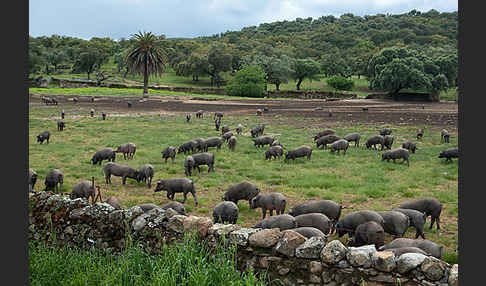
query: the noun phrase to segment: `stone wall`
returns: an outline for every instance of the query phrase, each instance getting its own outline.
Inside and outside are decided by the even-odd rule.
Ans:
[[[366,96],[366,99],[391,99],[397,101],[412,101],[433,102],[438,102],[440,101],[440,97],[438,93],[399,93],[395,94],[381,93],[376,93],[374,94],[370,94]]]
[[[107,203],[90,204],[84,199],[72,199],[47,192],[29,194],[30,202],[28,239],[42,240],[60,245],[73,244],[83,247],[92,246],[114,252],[121,251],[129,240],[141,241],[148,252],[153,253],[159,252],[164,244],[183,239],[185,232],[191,231],[211,246],[215,246],[219,242],[238,245],[237,261],[240,272],[250,269],[267,272],[275,285],[431,285],[458,285],[458,265],[451,265],[433,257],[429,257],[419,254],[405,254],[396,259],[391,251],[377,252],[373,245],[358,247],[346,247],[338,240],[329,241],[325,238],[315,237],[308,239],[291,230],[242,228],[238,225],[226,224],[213,224],[210,218],[180,215],[171,209],[166,210],[154,209],[145,214],[139,206],[117,211]]]
[[[332,92],[314,91],[316,90],[308,91],[296,91],[288,90],[284,91],[280,90],[281,91],[268,91],[267,93],[269,98],[275,97],[286,98],[310,99],[324,99],[331,100],[348,99],[352,99],[357,98],[357,94],[352,94]]]

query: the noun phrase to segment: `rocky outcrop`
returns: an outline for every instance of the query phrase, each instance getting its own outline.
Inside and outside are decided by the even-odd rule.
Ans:
[[[244,271],[251,269],[266,272],[271,279],[281,281],[283,285],[364,285],[417,285],[458,285],[458,264],[452,266],[442,260],[416,253],[406,253],[397,258],[391,251],[376,251],[374,244],[360,247],[346,247],[339,240],[327,241],[327,237],[312,237],[308,239],[292,230],[281,231],[277,229],[243,228],[239,225],[212,223],[211,218],[180,215],[172,209],[166,210],[155,208],[145,213],[137,206],[119,211],[105,203],[96,203],[92,205],[85,199],[72,199],[46,192],[30,194],[28,239],[42,240],[57,245],[73,244],[83,247],[94,247],[114,252],[122,251],[130,241],[138,241],[148,253],[157,254],[165,244],[183,240],[186,232],[196,233],[202,243],[207,243],[210,248],[220,242],[224,245],[233,244],[237,250],[236,256],[239,270]]]

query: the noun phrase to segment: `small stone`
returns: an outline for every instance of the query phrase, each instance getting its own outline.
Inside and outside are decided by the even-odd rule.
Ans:
[[[371,256],[375,254],[376,250],[375,245],[364,245],[366,246],[356,247],[349,247],[346,256],[349,263],[354,266],[361,266],[365,268],[371,267],[372,263]]]
[[[396,262],[394,253],[391,251],[379,251],[381,252],[377,252],[372,256],[372,260],[374,267],[378,270],[385,272],[390,272],[394,270],[396,266]]]
[[[319,283],[321,282],[321,278],[317,275],[313,274],[310,274],[309,278],[309,282],[314,283]]]
[[[215,223],[217,224],[213,224],[213,226],[209,228],[209,234],[215,235],[220,237],[221,236],[225,235],[226,236],[231,232],[243,228],[239,225],[231,224],[227,224]]]
[[[437,281],[441,279],[445,273],[446,267],[443,261],[434,257],[430,256],[425,258],[421,266],[421,269],[424,274],[429,280],[433,281]]]
[[[170,217],[167,225],[167,229],[177,233],[183,233],[184,231],[184,221],[187,217],[188,216],[180,215],[173,215],[175,216]]]
[[[256,228],[241,228],[243,229],[236,230],[230,233],[229,236],[230,241],[237,244],[237,245],[245,247],[248,246],[248,240],[250,235],[261,230],[262,229]]]
[[[332,276],[330,272],[326,271],[325,271],[323,272],[322,272],[321,276],[323,284],[324,283],[328,283],[332,280]]]
[[[283,235],[281,239],[280,239],[275,247],[275,249],[277,252],[285,255],[291,257],[295,256],[295,249],[302,244],[307,240],[307,238],[300,234],[292,230],[287,230],[282,233],[284,234]]]
[[[309,264],[309,269],[311,273],[315,274],[319,274],[323,271],[323,267],[321,263],[317,261],[311,261]]]
[[[283,276],[284,275],[288,274],[290,271],[290,269],[285,267],[283,267],[278,270],[278,274]]]
[[[347,249],[340,241],[336,239],[337,240],[333,240],[326,245],[323,249],[321,253],[321,259],[324,263],[331,264],[335,264],[337,263],[345,257],[348,250]]]
[[[396,262],[397,266],[397,271],[401,274],[403,274],[415,268],[421,264],[427,256],[424,255],[419,253],[406,253],[404,254],[403,254],[398,258]]]
[[[132,227],[135,231],[139,231],[144,228],[147,223],[146,218],[148,216],[144,215],[140,215],[142,216],[138,216],[132,223]]]
[[[283,235],[278,228],[273,228],[275,229],[264,229],[255,233],[251,234],[249,237],[249,242],[250,246],[257,247],[261,247],[268,248],[274,246]]]
[[[458,264],[455,264],[451,267],[448,280],[448,284],[451,286],[457,286],[458,284]]]
[[[192,216],[189,216],[184,220],[183,225],[184,231],[189,231],[193,229],[196,229],[198,220],[200,219],[200,217],[194,216],[190,215]]]
[[[397,282],[395,278],[390,275],[382,274],[372,277],[370,277],[369,280],[374,281],[380,282],[395,283]]]
[[[324,247],[327,241],[327,237],[320,237],[314,236],[316,237],[312,237],[307,240],[302,244],[296,248],[295,252],[295,256],[299,258],[305,258],[312,259],[319,258],[320,255],[323,247]]]
[[[69,235],[73,235],[74,231],[73,233],[73,230],[71,226],[69,226],[65,228],[64,233]]]
[[[197,223],[197,232],[200,237],[205,238],[207,235],[209,231],[209,230],[213,225],[213,223],[211,219],[204,217],[202,218],[200,218]]]

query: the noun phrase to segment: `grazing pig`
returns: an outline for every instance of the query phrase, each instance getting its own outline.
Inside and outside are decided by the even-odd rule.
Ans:
[[[106,113],[104,112],[102,112],[102,120],[106,120]]]
[[[235,130],[238,135],[240,135],[242,132],[243,126],[240,124],[238,124],[237,128]]]
[[[254,184],[250,182],[246,181],[234,185],[227,189],[222,198],[222,200],[227,201],[231,201],[237,204],[239,200],[248,200],[248,201],[250,205],[250,200],[254,197],[259,194],[260,191],[258,187]]]
[[[167,163],[167,159],[170,157],[173,163],[176,155],[176,148],[172,146],[168,146],[167,148],[162,151],[161,150],[162,158],[165,159],[165,163]]]
[[[193,154],[192,156],[194,160],[194,165],[193,169],[195,169],[197,168],[200,174],[201,171],[199,166],[202,165],[207,165],[208,167],[208,173],[212,171],[214,172],[214,155],[210,153],[200,153],[196,154]]]
[[[369,221],[356,226],[355,234],[352,239],[348,242],[348,246],[358,247],[366,245],[374,244],[376,249],[384,245],[385,234],[383,226],[374,221]]]
[[[289,215],[285,214],[280,214],[282,215],[271,216],[262,220],[261,220],[255,224],[252,228],[261,228],[265,229],[278,228],[282,231],[284,230],[297,228],[296,227],[296,225],[295,218]]]
[[[204,145],[205,150],[203,151],[207,152],[209,147],[216,147],[218,151],[219,150],[220,150],[223,143],[223,141],[221,138],[217,137],[211,137],[204,140],[205,147]]]
[[[194,152],[194,146],[196,143],[195,141],[191,140],[186,142],[185,142],[181,144],[178,148],[178,149],[177,153],[181,153],[183,152],[185,154],[189,152]]]
[[[347,233],[350,237],[354,236],[355,229],[361,224],[370,221],[374,221],[383,226],[384,220],[376,211],[368,210],[359,210],[361,211],[356,211],[349,213],[342,218],[337,222],[335,226],[338,236],[341,237]]]
[[[36,136],[37,139],[37,142],[40,142],[40,144],[43,144],[44,140],[47,140],[47,144],[49,144],[50,133],[49,131],[45,131]]]
[[[230,129],[227,125],[223,125],[221,129],[222,135],[226,134],[225,133],[230,131]]]
[[[430,228],[431,230],[434,223],[436,221],[437,230],[441,229],[440,228],[440,216],[442,209],[442,204],[437,199],[433,198],[422,198],[424,199],[419,199],[409,202],[403,204],[399,206],[399,208],[406,209],[413,209],[422,212],[426,214],[426,216],[431,216],[431,221]]]
[[[63,110],[61,110],[61,119],[64,119],[65,117],[65,111]]]
[[[264,112],[268,112],[269,110],[269,109],[266,105],[263,109]]]
[[[325,235],[329,234],[332,227],[332,221],[325,215],[321,213],[306,213],[308,214],[304,214],[296,216],[295,215],[295,220],[297,224],[297,227],[311,227],[316,228],[323,232]]]
[[[192,140],[194,142],[193,147],[193,151],[204,152],[204,151],[206,148],[206,144],[205,139],[201,138],[197,138]]]
[[[417,247],[401,247],[397,248],[392,248],[387,250],[390,251],[394,254],[396,258],[400,257],[402,254],[409,253],[417,253],[422,254],[426,256],[430,256],[430,254],[421,249]]]
[[[269,160],[272,159],[272,156],[275,160],[278,156],[279,160],[283,154],[283,149],[282,147],[277,145],[278,146],[274,146],[270,147],[266,152],[265,150],[265,160]]]
[[[70,195],[70,199],[83,198],[84,198],[89,200],[90,196],[94,202],[95,194],[95,190],[93,186],[91,181],[89,181],[85,180],[78,183],[74,186]]]
[[[31,168],[29,168],[28,177],[29,191],[34,192],[34,187],[38,177],[37,173]]]
[[[417,132],[416,136],[417,140],[419,140],[423,137],[424,131],[425,130],[421,128],[417,130]]]
[[[132,107],[132,103],[131,102],[127,102],[127,107],[130,108]]]
[[[159,180],[155,189],[154,192],[164,191],[163,190],[167,191],[167,199],[174,200],[175,193],[184,193],[184,199],[183,203],[185,203],[187,198],[187,193],[191,193],[194,199],[196,206],[198,205],[196,194],[196,190],[193,182],[186,178],[173,178],[167,179]]]
[[[93,117],[95,112],[95,110],[94,109],[90,109],[90,116]]]
[[[236,204],[230,201],[225,201],[217,204],[213,211],[213,222],[216,223],[223,223],[227,222],[231,224],[236,224],[238,218],[238,214],[239,210]]]
[[[405,233],[407,229],[410,225],[410,220],[408,216],[403,213],[396,211],[376,211],[384,219],[384,223],[383,227],[385,232],[390,234],[396,236],[402,237]]]
[[[166,204],[161,207],[162,209],[166,210],[170,208],[176,211],[178,214],[183,215],[187,215],[187,213],[184,204],[180,204],[182,203],[175,201]]]
[[[381,146],[381,150],[383,150],[384,146],[384,137],[380,135],[376,135],[378,136],[374,136],[368,139],[365,144],[367,149],[371,149],[371,146],[373,146],[375,150],[377,150],[376,145],[380,144]]]
[[[451,162],[452,160],[452,158],[459,158],[459,151],[457,147],[455,148],[451,148],[441,151],[438,157],[439,158],[446,158],[446,162],[449,161]]]
[[[203,115],[204,111],[202,110],[198,110],[200,111],[197,111],[195,115],[196,115],[196,118],[203,118]]]
[[[256,114],[258,116],[262,116],[262,112],[263,113],[261,109],[257,109]]]
[[[184,165],[185,175],[188,176],[192,176],[192,169],[194,169],[195,162],[193,157],[189,155],[185,158]]]
[[[65,127],[65,123],[62,121],[58,121],[57,123],[57,127],[58,131],[63,131],[63,130]]]
[[[262,147],[266,145],[271,145],[275,139],[273,137],[269,136],[263,136],[261,137],[253,138],[252,141],[254,142],[254,146],[258,148],[258,147]]]
[[[63,177],[63,173],[58,169],[51,169],[47,174],[45,180],[45,187],[44,191],[46,191],[50,189],[55,189],[56,192],[62,191]]]
[[[427,253],[441,260],[442,254],[443,246],[435,243],[429,240],[424,239],[424,240],[405,238],[397,238],[379,248],[379,251],[388,250],[405,247],[416,247],[421,249]]]
[[[332,134],[330,135],[322,136],[315,141],[316,143],[316,148],[318,148],[323,145],[323,149],[327,149],[327,144],[330,144],[335,142],[336,141],[340,140],[340,137]]]
[[[146,203],[148,204],[142,204],[138,205],[143,211],[145,213],[155,208],[162,209],[160,206],[150,203]]]
[[[73,97],[72,99],[74,103],[77,103],[78,102],[78,98],[77,97]]]
[[[115,162],[116,156],[116,151],[111,148],[103,148],[95,153],[92,158],[91,160],[93,165],[97,164],[97,162],[100,166],[103,160],[107,160],[113,162]]]
[[[423,231],[425,223],[426,223],[426,214],[423,212],[412,209],[394,208],[393,211],[394,211],[400,212],[408,216],[409,220],[410,226],[414,227],[416,230],[415,238],[418,238],[420,236],[424,239],[425,239],[425,235]]]
[[[264,134],[264,130],[265,126],[264,124],[261,124],[257,126],[252,128],[250,131],[251,133],[251,137],[255,137],[262,136]]]
[[[388,128],[383,128],[380,132],[379,134],[382,136],[390,135],[392,132],[392,130]]]
[[[313,137],[314,141],[315,141],[320,138],[324,136],[331,135],[335,134],[335,131],[331,129],[326,129],[324,130],[319,132]]]
[[[333,232],[335,223],[339,220],[341,213],[342,209],[342,205],[336,203],[330,200],[320,200],[316,201],[306,202],[300,204],[289,210],[288,214],[296,217],[297,216],[310,213],[321,213],[327,216],[331,220],[332,224],[331,229],[331,233]]]
[[[349,146],[349,145],[348,141],[344,139],[340,139],[340,140],[333,142],[330,146],[330,152],[332,153],[336,151],[337,150],[339,155],[340,150],[344,150],[344,155],[345,155],[347,150]]]
[[[394,136],[386,135],[384,137],[384,144],[383,144],[387,149],[391,149],[392,145],[394,141]]]
[[[152,179],[154,175],[154,169],[152,165],[150,164],[145,164],[140,167],[139,172],[137,179],[137,182],[143,181],[148,184],[147,185],[148,188],[151,188],[151,185]]]
[[[235,136],[231,136],[228,140],[228,146],[231,151],[235,151],[235,147],[237,142],[237,138]]]
[[[130,142],[119,146],[118,146],[115,152],[119,153],[123,153],[124,159],[133,159],[133,157],[136,151],[136,145],[133,143]]]
[[[396,159],[403,159],[402,163],[406,161],[408,166],[409,166],[409,161],[408,159],[409,155],[409,151],[406,149],[402,148],[398,148],[390,151],[385,151],[387,152],[382,153],[382,161],[386,160],[388,163],[391,158],[395,164],[395,162]]]
[[[136,180],[138,179],[139,172],[135,169],[129,166],[121,165],[111,162],[107,162],[109,163],[105,163],[103,168],[105,176],[105,180],[107,184],[111,184],[111,175],[118,176],[122,177],[122,184],[125,185],[126,183],[126,179],[129,178]]]
[[[186,116],[186,122],[189,123],[191,118],[191,116],[192,115],[188,114]]]
[[[220,119],[216,119],[215,122],[215,127],[216,131],[220,131],[219,130],[221,124],[221,120]]]
[[[355,147],[359,147],[359,143],[361,136],[359,133],[351,133],[344,136],[343,139],[347,140],[349,142],[355,142]]]
[[[114,210],[122,210],[123,208],[118,199],[119,198],[113,197],[115,196],[111,196],[107,198],[105,202],[109,204],[110,205],[116,209]]]
[[[402,144],[402,148],[406,149],[413,153],[415,153],[416,149],[416,143],[414,143],[407,141]]]
[[[443,129],[441,132],[441,141],[439,142],[443,143],[441,142],[449,143],[450,134],[449,133],[446,129]]]
[[[269,210],[270,216],[273,216],[273,210],[275,210],[277,215],[284,214],[285,209],[286,205],[286,199],[284,195],[280,193],[269,193],[267,194],[259,194],[250,200],[250,209],[261,208],[262,210],[262,220],[266,217],[267,210]]]
[[[225,132],[222,136],[222,138],[224,141],[228,141],[229,138],[233,136],[233,132],[227,131],[229,132]]]
[[[307,160],[311,160],[312,148],[304,145],[291,150],[290,150],[285,153],[285,160],[283,161],[287,162],[290,159],[295,160],[296,158],[303,157],[307,157]]]
[[[322,231],[314,227],[310,227],[307,226],[303,227],[298,227],[290,230],[297,232],[308,239],[312,237],[321,237],[326,238],[326,234],[322,232]]]

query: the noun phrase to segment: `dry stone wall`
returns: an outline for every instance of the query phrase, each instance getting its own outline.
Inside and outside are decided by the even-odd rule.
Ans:
[[[397,259],[391,251],[377,252],[374,245],[359,247],[346,247],[338,240],[327,241],[327,238],[315,237],[307,238],[291,230],[244,228],[238,225],[213,223],[210,218],[180,215],[172,209],[164,210],[155,208],[145,213],[138,205],[128,209],[116,210],[107,203],[96,203],[92,205],[85,199],[72,199],[48,192],[29,194],[30,205],[29,216],[29,239],[42,240],[59,245],[74,244],[83,247],[94,247],[114,252],[122,250],[130,240],[142,242],[147,251],[154,254],[160,252],[164,244],[182,240],[185,232],[195,232],[199,238],[214,247],[218,242],[237,245],[237,261],[240,272],[252,269],[256,271],[266,271],[275,285],[420,285],[432,286],[458,285],[458,264],[452,265],[435,258],[413,253],[403,254]]]

